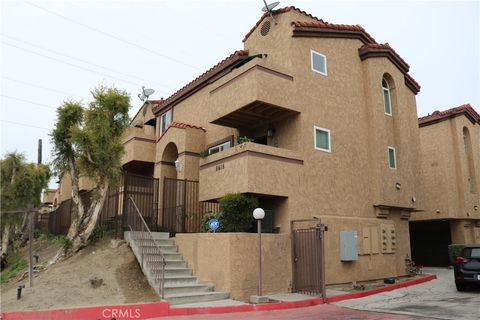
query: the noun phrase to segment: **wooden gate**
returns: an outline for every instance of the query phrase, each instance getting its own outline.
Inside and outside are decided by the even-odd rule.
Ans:
[[[181,232],[201,232],[201,222],[203,215],[207,212],[217,212],[219,207],[217,202],[199,202],[199,182],[191,180],[183,180],[164,177],[162,217],[162,226],[172,233]]]
[[[326,228],[319,220],[311,219],[306,220],[295,220],[291,221],[292,238],[292,291],[295,292],[313,295],[319,295],[326,299],[325,288],[325,250],[324,237]],[[303,223],[304,227],[297,227],[299,223]]]

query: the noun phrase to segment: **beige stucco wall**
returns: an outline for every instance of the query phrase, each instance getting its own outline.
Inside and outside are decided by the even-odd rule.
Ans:
[[[321,221],[330,227],[325,234],[326,255],[325,260],[327,284],[336,284],[406,275],[405,259],[407,255],[411,257],[408,230],[408,221],[393,217],[393,219],[371,219],[342,218],[330,216],[323,216]],[[198,277],[204,282],[212,282],[215,286],[215,290],[231,292],[233,299],[247,300],[250,295],[256,294],[258,275],[257,234],[240,233],[222,233],[184,234],[180,233],[176,235],[175,241],[189,266]],[[264,289],[265,294],[287,292],[291,287],[292,281],[291,258],[291,234],[262,234]],[[340,231],[355,231],[358,236],[357,241],[358,261],[342,262],[340,258]],[[386,239],[382,238],[385,233]]]
[[[421,172],[422,182],[422,197],[425,211],[412,215],[412,220],[450,219],[452,243],[480,243],[480,239],[477,238],[477,231],[480,227],[480,125],[472,123],[465,115],[459,115],[439,122],[420,127]],[[463,128],[468,128],[471,144],[471,156],[470,163],[464,147],[463,133]],[[473,172],[472,181],[475,185],[472,193],[468,189],[467,178]]]
[[[291,220],[319,216],[329,227],[328,237],[327,282],[332,283],[356,281],[405,274],[404,259],[409,252],[409,237],[407,220],[408,212],[393,207],[421,208],[422,198],[419,186],[419,138],[415,94],[406,87],[403,75],[388,58],[371,58],[361,61],[357,50],[363,45],[360,40],[335,38],[292,38],[291,21],[311,19],[292,11],[276,17],[278,24],[273,26],[265,38],[255,31],[244,44],[251,54],[268,54],[264,59],[255,59],[208,84],[204,88],[173,106],[173,121],[201,126],[207,130],[199,137],[189,139],[185,129],[170,128],[157,142],[155,176],[160,178],[169,174],[182,178],[186,175],[200,179],[200,200],[217,198],[228,192],[242,192],[276,197],[263,199],[274,210],[274,225],[280,233],[289,236]],[[245,151],[237,147],[198,160],[182,158],[182,152],[189,151],[199,152],[214,142],[239,133],[237,129],[215,125],[211,122],[243,106],[259,100],[299,113],[274,124],[276,147],[251,144]],[[380,232],[382,225],[394,226],[398,241],[394,252],[361,255],[357,262],[348,263],[339,261],[338,245],[339,233],[344,227],[363,233],[363,226],[371,226]],[[165,147],[172,142],[177,146],[180,160],[188,166],[197,166],[198,170],[188,169],[183,173],[174,173],[171,166],[160,163]],[[331,131],[331,152],[317,151],[314,147],[314,125]],[[393,116],[385,115],[381,83],[385,73],[391,78]],[[311,71],[310,49],[327,56],[327,77]],[[397,169],[390,169],[388,165],[388,145],[396,149]],[[386,218],[378,218],[374,205],[383,205],[392,208]],[[395,188],[396,182],[401,184],[400,191]],[[284,259],[291,259],[289,252]]]
[[[239,300],[248,300],[251,295],[257,294],[258,276],[258,238],[256,234],[242,233],[205,233],[201,234],[177,234],[175,240],[189,267],[193,269],[194,274],[200,278],[202,282],[214,283],[216,291],[230,292],[231,298]],[[268,294],[282,292],[287,292],[291,284],[290,245],[289,235],[283,234],[262,234],[262,243],[263,293]]]
[[[125,150],[124,154],[121,161],[122,165],[128,163],[132,161],[136,161],[155,162],[155,127],[153,126],[146,125],[142,127],[143,128],[128,126],[123,136],[122,140]]]

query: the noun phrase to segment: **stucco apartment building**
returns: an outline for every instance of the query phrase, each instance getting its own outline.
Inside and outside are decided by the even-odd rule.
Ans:
[[[448,264],[447,245],[451,244],[480,243],[480,115],[469,105],[468,104],[443,111],[437,111],[424,117],[419,118],[421,172],[423,193],[422,198],[422,208],[424,212],[415,213],[411,218],[411,225],[412,253],[415,260],[423,264],[444,266]]]
[[[198,200],[212,202],[228,193],[239,192],[259,197],[261,207],[272,212],[272,232],[289,235],[291,220],[316,217],[328,227],[326,239],[326,277],[328,283],[341,283],[406,274],[405,257],[410,254],[409,217],[418,209],[417,200],[420,196],[419,132],[415,97],[421,87],[408,73],[410,67],[389,44],[380,44],[360,26],[331,24],[294,7],[274,11],[274,21],[266,13],[243,39],[244,48],[234,53],[164,100],[149,101],[143,105],[128,129],[124,142],[125,147],[124,170],[157,178],[160,182],[159,209],[164,198],[162,181],[166,178],[199,181]],[[341,258],[341,231],[349,231],[358,254],[346,260]],[[290,265],[291,256],[284,257]]]

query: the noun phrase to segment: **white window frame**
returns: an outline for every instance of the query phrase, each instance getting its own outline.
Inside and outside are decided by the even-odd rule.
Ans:
[[[390,169],[397,169],[396,151],[396,149],[394,147],[388,146],[387,157],[388,165]],[[390,164],[390,150],[393,150],[394,162],[394,166],[393,168]]]
[[[211,150],[214,149],[218,148],[220,150],[214,153],[217,153],[231,148],[231,141],[227,141],[225,142],[208,148],[208,154],[210,155],[212,154]],[[226,147],[228,148],[225,148]]]
[[[314,72],[321,74],[325,76],[327,76],[327,58],[325,55],[315,51],[312,49],[310,50],[311,54],[311,70]],[[324,58],[325,64],[325,72],[322,72],[318,70],[314,69],[313,59],[313,55],[315,54],[318,55]]]
[[[172,109],[171,109],[167,111],[160,116],[160,136],[163,135],[163,134],[172,122],[172,118],[171,113],[172,115]],[[163,123],[162,119],[165,115],[166,119],[165,123],[165,127],[163,127]]]
[[[392,116],[393,116],[393,113],[392,100],[390,86],[387,80],[388,79],[382,78],[382,97],[384,104],[384,111],[385,115]],[[386,91],[387,91],[389,99],[389,105],[390,113],[386,112],[385,90]],[[387,85],[387,87],[384,87],[383,85],[383,81],[385,81]]]
[[[328,129],[316,126],[314,126],[314,146],[315,150],[331,153],[332,146],[331,145],[331,131]],[[317,130],[327,132],[328,136],[328,149],[317,147],[317,141],[316,136]]]

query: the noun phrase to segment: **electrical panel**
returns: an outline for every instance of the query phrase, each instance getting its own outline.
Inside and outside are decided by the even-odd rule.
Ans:
[[[350,231],[340,231],[340,253],[341,261],[358,261],[358,252],[357,248],[358,240],[357,231],[348,230]]]

